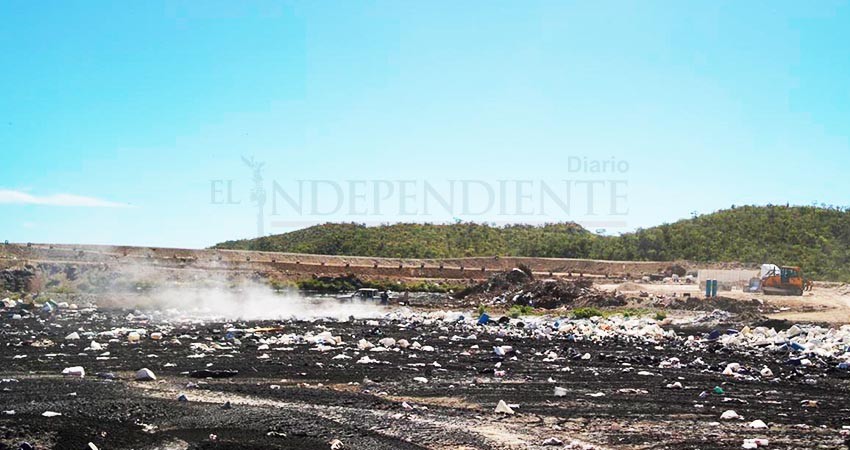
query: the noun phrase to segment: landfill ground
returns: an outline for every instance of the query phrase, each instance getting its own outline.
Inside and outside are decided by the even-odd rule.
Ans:
[[[679,337],[648,335],[632,337],[615,333],[599,340],[580,333],[552,332],[556,317],[532,317],[477,324],[475,312],[441,314],[438,308],[414,310],[393,306],[371,313],[371,318],[349,320],[305,319],[225,322],[122,309],[80,308],[61,308],[49,316],[35,310],[16,319],[3,310],[0,324],[0,448],[17,449],[24,441],[39,449],[125,449],[329,449],[509,449],[544,448],[627,449],[738,449],[749,439],[767,439],[747,445],[775,449],[845,448],[845,426],[850,425],[849,376],[831,361],[815,359],[813,366],[788,366],[789,351],[764,352],[699,341],[709,330],[741,325],[682,320],[661,326]],[[227,378],[193,378],[193,370],[238,370]],[[145,367],[157,376],[156,381],[135,381],[135,372]],[[85,378],[62,376],[64,368],[83,366]],[[127,342],[129,329],[145,329],[138,343]],[[494,412],[500,399],[512,406],[513,414]],[[608,319],[592,319],[588,329],[610,327]],[[732,376],[721,373],[732,362],[742,365]],[[318,308],[329,312],[340,305],[327,299]],[[742,418],[723,421],[721,414],[732,409]],[[398,342],[384,347],[379,340],[390,337]],[[755,419],[763,421],[767,428],[753,428]],[[386,351],[365,348],[361,340]],[[554,395],[555,387],[566,389],[559,398]],[[342,342],[326,342],[330,334]],[[104,348],[91,350],[92,340]],[[76,331],[80,340],[65,338]],[[493,347],[509,350],[502,356]],[[773,375],[760,374],[766,366]],[[650,318],[640,322],[656,326]]]

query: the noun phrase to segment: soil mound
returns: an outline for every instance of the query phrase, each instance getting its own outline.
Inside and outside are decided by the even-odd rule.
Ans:
[[[486,281],[473,286],[457,294],[457,298],[488,304],[500,304],[529,306],[547,309],[553,309],[565,306],[575,307],[584,306],[621,306],[627,304],[624,296],[593,288],[591,280],[586,278],[570,279],[534,279],[530,272],[521,268],[514,269],[496,274]]]

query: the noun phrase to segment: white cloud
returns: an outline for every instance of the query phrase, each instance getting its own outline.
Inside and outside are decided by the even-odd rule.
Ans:
[[[44,196],[33,195],[28,193],[14,190],[4,190],[0,189],[0,204],[20,204],[33,205],[56,206],[89,207],[102,207],[113,208],[128,207],[131,205],[96,198],[63,193]]]

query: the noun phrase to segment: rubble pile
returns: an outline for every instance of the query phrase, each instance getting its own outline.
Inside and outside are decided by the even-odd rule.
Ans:
[[[524,284],[534,279],[531,269],[524,267],[519,268],[514,268],[509,271],[500,272],[493,275],[487,280],[467,288],[457,294],[456,298],[465,298],[471,296],[477,296],[483,294],[498,293]]]
[[[458,293],[456,297],[469,301],[492,305],[505,305],[510,306],[517,305],[548,309],[554,309],[562,307],[605,306],[621,306],[626,304],[626,297],[620,294],[599,290],[592,287],[592,280],[587,278],[569,279],[535,279],[529,268],[523,267],[500,273],[494,275],[487,280]]]

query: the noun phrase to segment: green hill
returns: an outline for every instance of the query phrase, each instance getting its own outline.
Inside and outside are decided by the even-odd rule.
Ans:
[[[340,255],[375,256],[409,258],[443,258],[490,255],[526,255],[560,257],[567,255],[586,255],[595,236],[575,223],[564,223],[539,226],[518,225],[499,227],[473,223],[441,224],[417,224],[405,223],[371,227],[349,223],[339,224],[329,223],[287,233],[248,240],[229,241],[217,244],[215,248]]]
[[[682,259],[704,262],[738,261],[755,263],[770,262],[786,265],[800,265],[808,275],[821,280],[850,281],[850,211],[836,208],[773,206],[744,206],[725,210],[617,236],[598,236],[572,223],[549,224],[541,226],[518,225],[499,227],[470,223],[441,225],[433,224],[399,224],[371,227],[355,224],[324,224],[284,234],[255,239],[223,242],[214,247],[219,248],[344,255],[426,258],[502,255],[508,256],[565,257],[622,260],[673,260]]]

